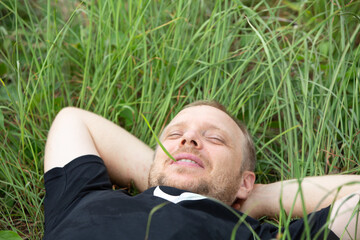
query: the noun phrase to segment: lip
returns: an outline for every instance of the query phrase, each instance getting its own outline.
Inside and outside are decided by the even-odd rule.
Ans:
[[[202,168],[204,168],[204,165],[200,158],[193,154],[189,153],[180,153],[175,155],[174,156],[175,160],[177,161],[183,159],[188,159],[193,161]],[[173,161],[172,164],[174,163]]]

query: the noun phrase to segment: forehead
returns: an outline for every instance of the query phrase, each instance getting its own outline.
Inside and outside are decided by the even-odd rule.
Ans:
[[[230,136],[237,140],[242,137],[242,133],[240,129],[233,119],[229,115],[222,111],[214,107],[204,105],[200,106],[196,106],[187,108],[180,111],[168,125],[167,129],[173,126],[195,127],[202,128],[214,128],[224,132]]]

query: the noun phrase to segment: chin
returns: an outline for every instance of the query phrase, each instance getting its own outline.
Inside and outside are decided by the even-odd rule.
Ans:
[[[204,195],[208,195],[210,191],[209,183],[204,180],[194,179],[193,177],[185,176],[176,176],[178,177],[170,176],[166,176],[165,174],[161,174],[154,178],[152,177],[154,176],[150,176],[149,181],[149,187],[152,187],[160,185],[161,186],[166,186],[173,187],[184,190]]]

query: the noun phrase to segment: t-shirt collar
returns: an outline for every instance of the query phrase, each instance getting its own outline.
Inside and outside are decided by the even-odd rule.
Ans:
[[[206,199],[208,198],[202,195],[190,192],[187,192],[183,190],[176,189],[171,187],[158,186],[154,189],[153,194],[154,196],[159,197],[174,203],[176,204],[183,201],[193,201]],[[173,191],[174,189],[179,191]]]

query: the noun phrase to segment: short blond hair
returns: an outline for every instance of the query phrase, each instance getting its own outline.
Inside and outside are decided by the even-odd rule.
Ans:
[[[212,100],[199,100],[192,103],[185,105],[183,109],[184,109],[197,106],[210,106],[218,109],[224,112],[230,117],[231,117],[240,129],[245,137],[245,146],[242,147],[243,157],[242,155],[243,160],[242,165],[240,171],[242,173],[245,171],[250,171],[254,172],[255,171],[256,159],[256,154],[254,144],[250,133],[247,128],[240,120],[236,118],[228,112],[225,106],[216,101]]]

